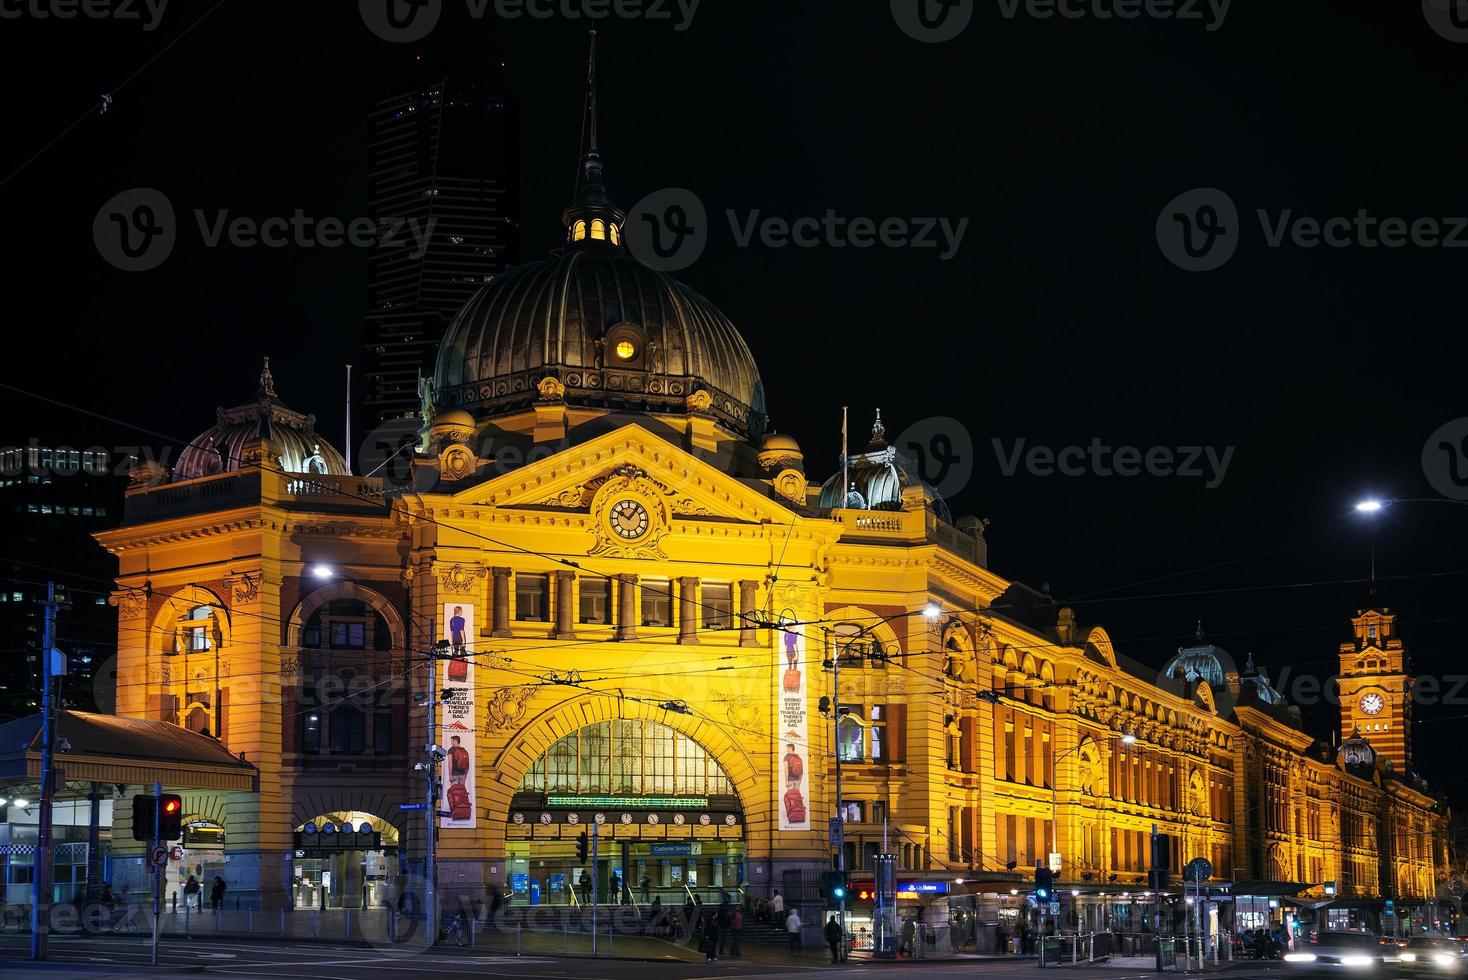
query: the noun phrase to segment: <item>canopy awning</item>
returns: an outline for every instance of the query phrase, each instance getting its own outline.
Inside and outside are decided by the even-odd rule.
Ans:
[[[1240,880],[1228,887],[1233,897],[1279,897],[1292,896],[1316,886],[1306,883],[1269,880]]]
[[[257,790],[257,768],[231,752],[216,739],[168,723],[63,709],[57,714],[55,763],[64,781],[87,781],[139,785],[160,782],[169,787],[249,792]],[[0,782],[39,782],[41,775],[40,714],[0,725]]]

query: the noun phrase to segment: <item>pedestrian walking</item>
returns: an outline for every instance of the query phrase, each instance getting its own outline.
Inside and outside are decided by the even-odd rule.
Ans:
[[[705,952],[707,964],[717,962],[717,949],[719,938],[719,931],[715,915],[709,915],[704,918],[701,945],[701,949]]]
[[[914,954],[914,939],[916,930],[914,918],[910,915],[903,923],[901,930],[901,942],[899,948],[899,955],[905,952],[910,959]]]
[[[791,908],[785,920],[785,929],[788,935],[790,955],[800,955],[802,951],[801,930],[803,925],[798,912],[795,908]]]
[[[725,900],[720,905],[716,912],[715,918],[718,929],[717,935],[718,939],[718,955],[723,955],[725,943],[732,929],[733,921],[733,910],[729,901]]]
[[[579,883],[582,895],[582,905],[588,905],[591,903],[592,891],[592,880],[588,872],[587,873],[584,869],[579,878]]]
[[[191,874],[187,879],[184,890],[185,896],[185,907],[194,904],[202,911],[202,903],[201,887],[196,877]]]
[[[224,897],[227,887],[226,883],[221,876],[216,875],[212,884],[210,893],[211,907],[212,911],[218,913],[222,908]]]
[[[842,941],[842,928],[833,913],[824,928],[824,936],[831,953],[833,965],[841,961],[840,952]]]
[[[639,882],[641,897],[643,904],[649,903],[651,879],[647,874],[643,874],[640,878]]]
[[[776,928],[782,928],[785,917],[785,904],[780,892],[776,889],[768,903],[769,921]]]
[[[735,907],[732,914],[731,929],[731,938],[730,957],[741,957],[741,936],[744,926],[744,911],[742,907]]]
[[[608,904],[620,904],[621,900],[620,881],[619,877],[615,872],[611,874],[609,881],[609,889]]]

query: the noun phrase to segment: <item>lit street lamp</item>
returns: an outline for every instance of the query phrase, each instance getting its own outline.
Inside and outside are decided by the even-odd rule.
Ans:
[[[1460,500],[1444,497],[1428,497],[1426,498],[1366,498],[1359,501],[1354,505],[1354,510],[1360,513],[1378,513],[1390,506],[1400,503],[1443,503],[1458,506],[1468,506],[1468,500]]]

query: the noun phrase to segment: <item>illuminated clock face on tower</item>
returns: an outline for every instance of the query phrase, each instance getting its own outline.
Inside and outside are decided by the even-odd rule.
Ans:
[[[627,539],[636,539],[646,533],[649,525],[649,516],[645,507],[635,500],[625,499],[613,504],[610,513],[610,523],[613,530],[621,537]]]
[[[1363,695],[1359,702],[1361,710],[1368,715],[1375,715],[1382,711],[1385,705],[1384,699],[1380,693],[1370,692]]]

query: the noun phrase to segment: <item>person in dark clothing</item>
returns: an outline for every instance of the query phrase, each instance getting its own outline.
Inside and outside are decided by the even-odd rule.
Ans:
[[[732,928],[733,920],[733,912],[731,904],[726,900],[721,903],[715,914],[718,942],[717,955],[724,955],[724,945]]]
[[[615,872],[610,876],[609,883],[609,887],[608,904],[620,904],[621,900],[620,878]]]
[[[706,956],[706,963],[717,962],[717,948],[719,940],[719,929],[714,914],[704,917],[701,947]]]
[[[579,883],[582,895],[582,904],[587,905],[591,904],[592,880],[588,872],[583,871],[579,879]]]
[[[730,957],[741,957],[740,940],[744,925],[744,909],[736,906],[733,911],[730,934],[731,940]]]
[[[213,911],[218,912],[221,910],[227,886],[221,876],[216,875],[212,884],[210,893],[211,907]]]
[[[194,875],[189,875],[184,888],[185,900],[185,906],[186,910],[190,905],[196,905],[201,909],[202,898],[201,887],[197,879]]]
[[[651,878],[644,873],[639,880],[641,899],[644,904],[648,903],[650,895]]]
[[[913,957],[914,951],[915,922],[910,915],[903,923],[901,930],[901,940],[898,952],[900,956],[904,951],[909,958]]]
[[[842,929],[834,913],[829,919],[823,930],[826,942],[831,952],[833,964],[841,961],[840,952],[842,941]]]

